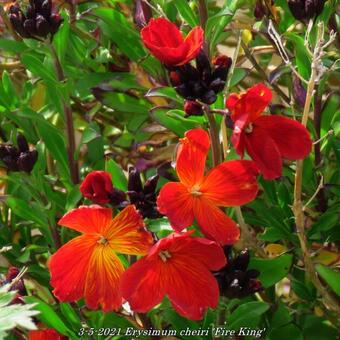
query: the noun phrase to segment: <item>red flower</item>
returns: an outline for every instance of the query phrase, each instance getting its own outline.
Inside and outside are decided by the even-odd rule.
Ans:
[[[167,216],[173,228],[178,232],[191,225],[195,218],[204,235],[222,244],[233,244],[238,240],[240,232],[235,222],[220,210],[218,206],[237,206],[245,204],[253,200],[256,196],[258,189],[256,181],[257,170],[255,164],[251,161],[231,161],[225,162],[215,167],[204,177],[204,171],[206,158],[210,147],[210,141],[208,133],[202,129],[195,129],[187,131],[184,138],[180,140],[180,145],[177,152],[177,158],[176,169],[180,182],[170,182],[164,185],[160,191],[157,202],[159,211]]]
[[[143,221],[133,205],[129,205],[113,219],[111,209],[93,205],[91,206],[82,206],[69,212],[62,217],[59,224],[83,233],[83,235],[76,237],[61,247],[50,259],[49,266],[51,277],[51,284],[54,288],[53,294],[61,301],[76,301],[84,297],[88,308],[95,309],[100,305],[104,311],[117,310],[121,305],[122,299],[118,289],[120,277],[125,270],[116,253],[136,255],[145,255],[153,243],[152,236],[143,229]]]
[[[176,25],[164,18],[152,19],[149,21],[148,25],[141,30],[141,37],[145,45],[155,57],[159,59],[163,63],[169,66],[178,66],[186,64],[197,56],[201,49],[203,42],[204,30],[200,27],[194,27],[184,40],[180,31]]]
[[[261,115],[272,99],[272,92],[263,84],[258,84],[249,89],[248,91],[242,94],[231,94],[226,103],[227,108],[232,112],[231,118],[234,122],[234,131],[232,137],[232,141],[238,154],[243,158],[245,148],[249,155],[255,162],[265,179],[271,180],[281,176],[282,172],[282,158],[293,160],[302,159],[310,153],[312,144],[309,133],[303,125],[294,120],[279,116]]]
[[[110,197],[109,195],[113,193],[114,189],[112,183],[111,174],[107,172],[103,171],[93,171],[86,176],[80,187],[80,190],[84,197],[89,199],[98,204],[104,204],[110,202]]]
[[[210,270],[217,271],[227,263],[222,248],[214,242],[201,238],[193,238],[189,236],[193,231],[181,234],[173,234],[158,241],[151,249],[148,255],[135,263],[123,274],[121,281],[121,290],[123,297],[127,300],[134,311],[145,313],[161,302],[166,294],[174,308],[180,315],[193,320],[200,320],[208,307],[216,308],[218,304],[219,290],[217,282]]]
[[[41,330],[35,330],[29,331],[28,335],[28,339],[31,340],[61,340],[66,339],[68,338],[58,333],[56,330],[52,329],[43,329]]]

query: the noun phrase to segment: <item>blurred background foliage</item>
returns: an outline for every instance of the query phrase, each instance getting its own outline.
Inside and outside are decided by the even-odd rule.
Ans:
[[[36,303],[34,309],[40,312],[35,318],[44,325],[72,338],[78,338],[79,327],[141,327],[142,322],[127,313],[107,313],[87,310],[81,302],[75,304],[59,303],[52,295],[46,263],[52,252],[75,235],[71,231],[56,226],[59,217],[82,202],[78,180],[71,175],[68,158],[64,105],[68,105],[72,111],[76,139],[75,157],[82,178],[91,170],[104,169],[112,173],[114,187],[127,191],[127,171],[129,165],[135,165],[146,178],[155,173],[156,167],[172,160],[178,138],[191,128],[209,125],[204,116],[184,118],[183,101],[170,85],[164,68],[143,46],[134,20],[137,1],[102,0],[98,1],[59,1],[55,3],[64,21],[51,42],[60,62],[64,77],[56,72],[55,61],[50,44],[31,39],[22,39],[6,28],[4,20],[0,21],[0,136],[2,143],[12,142],[16,146],[16,133],[20,131],[38,152],[38,159],[31,174],[1,170],[0,187],[0,271],[5,274],[9,266],[27,267],[24,282],[30,296],[25,298],[25,303]],[[334,312],[327,310],[305,272],[292,210],[294,178],[294,166],[286,166],[282,177],[275,181],[260,180],[261,190],[259,197],[243,209],[246,222],[251,226],[254,245],[242,239],[235,249],[249,248],[253,255],[249,267],[260,271],[260,279],[265,290],[259,294],[241,299],[221,299],[219,308],[215,311],[209,311],[203,321],[195,322],[179,317],[166,300],[148,314],[152,327],[162,329],[205,329],[212,325],[238,329],[242,326],[266,329],[264,338],[273,340],[286,339],[336,339],[340,320]],[[253,16],[257,1],[228,0],[224,1],[208,1],[208,17],[204,31],[211,56],[223,54],[233,57],[237,45],[241,44],[227,92],[238,92],[262,81],[273,89],[274,97],[270,111],[299,119],[303,111],[305,86],[292,72],[292,67],[308,82],[311,70],[311,59],[304,40],[307,25],[294,19],[285,0],[266,1],[267,11],[260,21]],[[339,57],[339,34],[322,59],[328,69],[318,83],[313,98],[313,112],[307,126],[315,142],[321,139],[305,162],[303,177],[303,200],[310,203],[305,207],[307,236],[314,264],[321,279],[336,300],[340,294],[339,253],[340,172],[339,71],[334,64]],[[198,0],[150,0],[154,17],[164,14],[186,32],[200,23]],[[310,44],[315,44],[317,23],[323,21],[327,35],[330,30],[339,31],[339,4],[334,0],[327,0],[321,15],[317,17],[308,39]],[[171,229],[165,218],[145,222],[149,228],[160,236],[168,234]],[[282,59],[282,53],[268,32],[270,18],[281,38],[288,58],[288,63]],[[223,109],[225,93],[221,93],[212,108]],[[9,335],[8,339],[19,339],[26,332],[18,329]],[[232,148],[225,159],[238,159]],[[2,1],[1,18],[9,5]],[[159,186],[168,181],[162,176]]]

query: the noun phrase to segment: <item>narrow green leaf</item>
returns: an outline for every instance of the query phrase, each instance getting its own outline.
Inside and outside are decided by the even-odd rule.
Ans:
[[[321,277],[325,280],[338,296],[340,296],[340,273],[336,272],[329,268],[321,264],[317,264],[316,267],[317,272],[321,275]]]

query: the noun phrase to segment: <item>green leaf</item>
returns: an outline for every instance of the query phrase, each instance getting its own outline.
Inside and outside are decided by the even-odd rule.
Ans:
[[[304,338],[302,333],[300,329],[295,325],[291,323],[289,324],[281,327],[271,332],[269,338],[271,340],[284,340],[288,339],[295,340],[303,340]]]
[[[51,83],[57,84],[57,80],[55,75],[53,71],[50,69],[44,66],[42,60],[39,59],[36,55],[28,53],[21,55],[21,60],[22,62],[27,68],[29,70],[36,76],[40,77],[45,80]]]
[[[300,36],[295,33],[291,32],[287,32],[289,33],[285,33],[286,38],[293,43],[295,51],[295,55],[296,59],[295,59],[299,74],[306,80],[310,78],[311,68],[311,57],[308,52],[304,44],[304,39]]]
[[[151,89],[145,94],[145,97],[163,97],[168,98],[177,102],[182,105],[183,105],[183,100],[176,92],[173,87],[155,87]]]
[[[319,273],[321,277],[325,280],[337,295],[340,296],[340,273],[336,272],[329,268],[321,264],[317,264],[316,267],[317,272]]]
[[[2,39],[0,39],[0,50],[7,51],[14,53],[22,53],[28,49],[24,42],[12,40]]]
[[[249,74],[249,70],[244,68],[236,68],[235,67],[234,72],[230,81],[230,83],[229,87],[231,88],[235,86],[240,82]]]
[[[108,171],[112,176],[112,181],[115,188],[125,191],[127,191],[127,179],[124,173],[121,168],[113,159],[110,159],[106,161],[105,166],[106,171]]]
[[[63,19],[63,23],[56,33],[53,38],[53,45],[55,46],[57,54],[62,64],[63,64],[67,50],[68,50],[69,39],[70,29],[69,19],[66,13],[64,11],[62,14]]]
[[[260,273],[259,279],[264,287],[267,288],[273,285],[285,277],[288,273],[290,269],[292,262],[293,256],[288,254],[283,255],[273,259],[269,259],[251,258],[249,265],[249,269],[257,269]]]
[[[74,334],[65,324],[59,316],[53,309],[53,308],[41,300],[33,296],[28,296],[24,297],[25,302],[30,303],[34,303],[36,304],[35,309],[41,313],[38,315],[38,319],[39,319],[47,326],[56,330],[60,333],[64,335],[70,336],[74,336]]]
[[[69,324],[77,331],[80,329],[81,325],[81,321],[79,317],[72,307],[67,303],[60,303],[60,308],[61,312]]]
[[[173,0],[173,2],[175,5],[180,15],[192,28],[199,25],[199,21],[197,16],[193,11],[189,5],[188,1],[178,0]]]
[[[241,329],[239,328],[244,327],[257,326],[250,323],[257,319],[269,309],[269,304],[262,302],[249,302],[241,305],[236,308],[232,313],[228,319],[228,329]]]
[[[204,118],[202,117],[194,117],[199,119],[189,118],[184,118],[183,111],[179,110],[168,110],[160,108],[152,110],[151,114],[156,121],[160,124],[167,128],[178,136],[182,137],[186,131],[198,127],[202,124],[199,123],[200,120],[203,124]]]

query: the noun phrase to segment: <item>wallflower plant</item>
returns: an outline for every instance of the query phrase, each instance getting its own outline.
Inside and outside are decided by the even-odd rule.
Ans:
[[[157,1],[115,1],[111,2],[31,0],[3,4],[0,14],[0,287],[5,293],[0,296],[0,334],[10,334],[10,339],[59,339],[174,336],[179,339],[194,336],[198,339],[214,339],[227,329],[235,330],[235,337],[252,337],[256,328],[264,339],[336,339],[340,313],[337,232],[339,172],[339,131],[336,112],[339,102],[336,85],[339,20],[334,1]],[[21,311],[17,321],[14,311]]]

